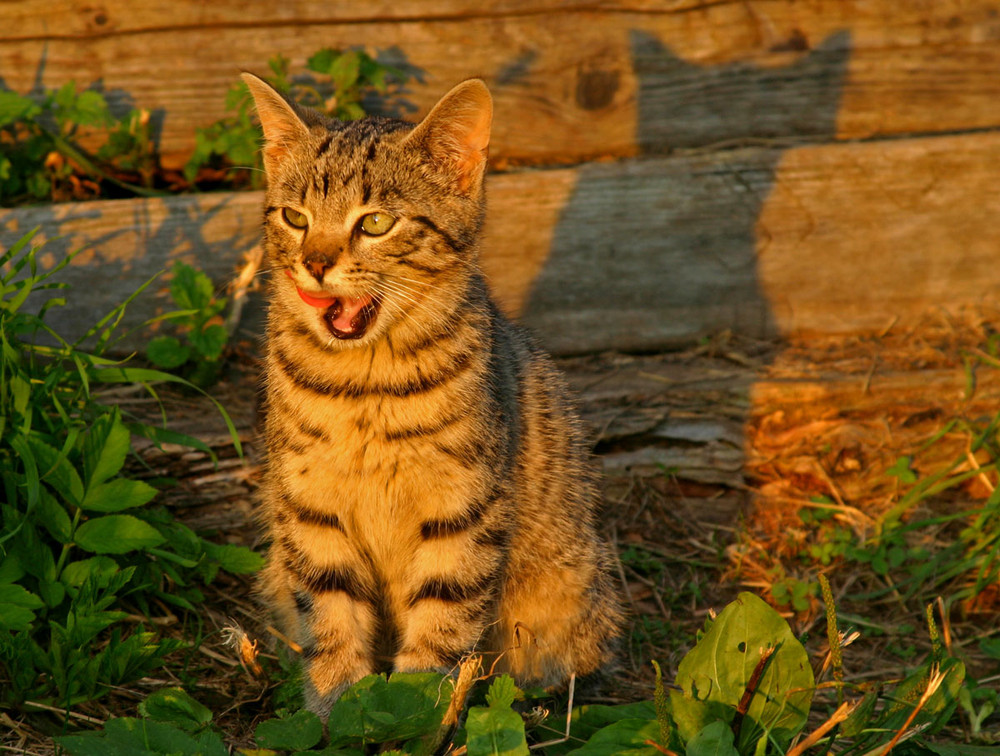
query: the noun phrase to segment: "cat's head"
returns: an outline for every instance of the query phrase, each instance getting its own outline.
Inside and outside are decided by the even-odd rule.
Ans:
[[[426,333],[435,319],[445,319],[456,306],[474,265],[485,206],[483,185],[493,104],[485,84],[477,78],[461,83],[444,96],[419,125],[375,116],[352,122],[337,121],[291,103],[257,76],[242,75],[253,96],[265,136],[263,152],[267,181],[264,224],[265,245],[272,271],[274,304],[292,313],[333,349],[372,342],[397,325]]]

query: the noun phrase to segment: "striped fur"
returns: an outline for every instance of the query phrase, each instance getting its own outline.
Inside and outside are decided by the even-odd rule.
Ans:
[[[490,299],[476,259],[485,209],[483,182],[491,112],[490,94],[478,79],[459,85],[417,126],[375,117],[352,123],[331,122],[290,105],[259,79],[246,75],[265,131],[268,184],[264,223],[266,252],[272,269],[266,367],[268,465],[263,491],[263,513],[272,540],[261,591],[285,628],[305,649],[308,706],[324,715],[346,686],[372,671],[447,669],[472,650],[501,656],[499,665],[527,684],[559,685],[572,673],[586,674],[606,663],[622,617],[609,575],[613,556],[594,528],[598,492],[578,420],[568,405],[566,385],[528,335],[502,316]],[[369,299],[376,313],[348,326],[325,301],[349,308]],[[364,217],[385,212],[397,219],[389,232],[374,236],[364,232]]]

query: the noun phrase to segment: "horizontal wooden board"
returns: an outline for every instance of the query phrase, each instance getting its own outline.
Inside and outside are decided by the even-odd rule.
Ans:
[[[224,95],[242,68],[264,71],[268,57],[281,53],[298,66],[319,47],[362,45],[422,72],[405,96],[411,118],[426,111],[447,88],[470,75],[484,75],[498,99],[493,151],[495,162],[575,163],[600,155],[622,156],[741,139],[852,137],[996,128],[1000,119],[995,103],[1000,95],[1000,21],[990,0],[939,4],[825,0],[803,3],[769,0],[677,3],[507,0],[484,7],[469,0],[386,2],[291,0],[287,3],[177,2],[86,3],[70,0],[48,3],[0,2],[0,77],[6,87],[22,92],[71,80],[105,89],[120,109],[132,103],[153,110],[166,163],[179,166],[192,148],[194,128],[224,116]]]
[[[890,324],[916,321],[928,312],[999,300],[1000,196],[994,190],[994,166],[1000,164],[1000,134],[981,134],[787,149],[757,147],[682,156],[646,157],[553,170],[528,170],[492,176],[483,262],[498,298],[537,331],[550,349],[563,354],[605,349],[647,350],[678,345],[726,328],[752,335],[879,332]],[[68,278],[86,294],[61,316],[71,329],[94,320],[175,257],[198,263],[221,284],[231,279],[244,253],[254,247],[259,231],[260,192],[93,203],[0,212],[3,243],[9,244],[23,231],[39,224],[50,240],[44,259],[50,264],[69,248],[84,247]],[[154,306],[136,303],[134,317],[152,314]],[[166,280],[154,284],[163,307]]]

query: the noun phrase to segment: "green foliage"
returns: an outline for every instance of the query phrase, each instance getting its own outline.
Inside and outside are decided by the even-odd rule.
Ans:
[[[209,543],[151,503],[157,491],[147,483],[122,475],[133,434],[187,444],[208,451],[203,443],[160,428],[128,420],[118,408],[101,403],[98,387],[107,384],[180,380],[166,373],[132,368],[102,356],[130,299],[92,328],[79,342],[69,344],[44,323],[45,312],[66,302],[55,294],[66,287],[54,280],[68,258],[47,273],[39,273],[30,234],[0,256],[0,476],[4,492],[0,508],[0,658],[0,705],[22,705],[27,699],[64,708],[103,695],[109,687],[145,676],[181,644],[122,621],[129,615],[148,614],[154,598],[190,610],[203,600],[195,583],[211,581],[224,562],[253,570],[260,560],[246,549]],[[25,306],[33,293],[37,314]],[[85,340],[95,344],[89,352],[80,347]]]
[[[138,107],[118,118],[112,112],[104,93],[94,88],[79,91],[75,82],[68,82],[59,88],[28,96],[0,90],[0,204],[7,206],[43,201],[58,201],[106,196],[157,195],[162,189],[188,185],[260,186],[260,131],[253,119],[252,101],[243,82],[234,86],[226,95],[227,117],[195,132],[195,147],[183,170],[184,179],[163,170],[160,163],[149,112]],[[383,64],[361,49],[337,50],[326,48],[309,57],[302,72],[292,75],[288,58],[278,55],[269,61],[271,84],[297,102],[313,107],[336,119],[353,120],[365,116],[364,103],[370,99],[387,97],[399,92],[409,75],[403,69]],[[89,152],[80,146],[82,136],[91,147]]]
[[[120,119],[113,117],[104,94],[95,90],[78,91],[75,82],[69,82],[58,89],[45,91],[39,97],[27,97],[11,91],[0,91],[0,204],[7,205],[30,201],[82,198],[98,194],[103,181],[137,194],[149,193],[157,160],[149,125],[149,112],[134,109]],[[84,133],[96,135],[100,142],[95,155],[87,154],[75,141]],[[143,186],[131,185],[129,180],[138,180]]]
[[[681,738],[687,742],[715,720],[731,721],[757,667],[761,665],[764,670],[755,683],[755,693],[739,729],[739,740],[742,753],[763,737],[784,747],[805,724],[813,694],[814,680],[807,654],[784,620],[762,600],[750,593],[743,593],[718,616],[697,645],[678,666],[677,681],[681,690],[671,690],[670,699],[672,711]],[[762,662],[765,649],[773,649],[771,656]]]
[[[564,714],[554,714],[541,725],[543,732],[528,732],[516,705],[526,697],[506,675],[492,679],[480,705],[470,706],[456,731],[441,727],[454,685],[451,677],[427,673],[368,676],[350,688],[332,708],[324,741],[322,721],[309,711],[297,711],[258,723],[255,734],[257,748],[239,751],[247,756],[290,754],[360,755],[366,753],[428,754],[445,752],[463,744],[469,756],[528,755],[530,741],[547,740],[536,753],[552,756],[656,756],[668,751],[683,756],[762,756],[784,754],[794,738],[803,736],[815,688],[806,653],[782,618],[762,600],[744,592],[710,624],[701,640],[682,661],[669,699],[659,681],[652,701],[613,706],[589,705],[573,709],[569,738],[550,738],[563,730]],[[964,695],[964,666],[956,659],[947,657],[922,665],[885,693],[880,686],[863,689],[849,718],[817,743],[815,752],[843,756],[881,752],[898,733],[906,730],[908,739],[900,753],[923,756],[935,754],[980,754],[977,748],[930,745],[911,736],[926,737],[942,727],[960,703],[977,702],[985,713],[986,694]],[[222,741],[211,725],[208,710],[178,688],[153,693],[139,708],[144,720],[114,720],[98,732],[56,739],[70,756],[128,752],[143,727],[151,734],[139,754],[159,754],[217,752]],[[936,674],[940,682],[936,692],[928,693],[928,683]],[[763,649],[772,650],[762,665]]]
[[[363,100],[369,96],[385,96],[400,90],[408,76],[402,69],[382,64],[361,49],[339,50],[325,48],[308,57],[304,73],[292,75],[289,60],[279,54],[267,62],[271,72],[265,79],[280,92],[296,103],[316,109],[332,118],[340,120],[354,120],[364,117]],[[241,175],[236,169],[249,169],[250,186],[257,188],[262,185],[262,166],[259,149],[261,133],[253,118],[253,100],[245,84],[238,82],[226,95],[226,108],[232,115],[197,131],[195,150],[185,166],[184,173],[189,182],[194,182],[205,168],[220,172],[228,182],[238,181]]]
[[[174,303],[179,309],[161,316],[159,320],[170,322],[176,326],[178,335],[162,335],[149,340],[146,351],[147,358],[158,368],[175,371],[196,385],[206,387],[215,382],[223,365],[224,351],[230,336],[222,316],[227,306],[227,298],[215,295],[213,282],[204,272],[177,260],[173,266],[170,292]]]
[[[466,727],[467,732],[466,745],[470,756],[481,754],[496,754],[500,756],[525,756],[529,753],[525,735],[524,723],[520,716],[510,708],[518,692],[513,680],[504,674],[493,681],[486,696],[488,707],[471,707],[467,714]]]

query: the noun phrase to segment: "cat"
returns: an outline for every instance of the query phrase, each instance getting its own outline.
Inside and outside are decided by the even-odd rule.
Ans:
[[[568,403],[566,384],[529,334],[505,318],[490,297],[478,260],[485,210],[484,178],[492,117],[492,97],[482,80],[470,79],[448,92],[418,125],[381,117],[341,123],[289,102],[262,80],[244,73],[264,132],[265,199],[264,247],[270,269],[265,381],[265,435],[268,459],[262,487],[263,515],[272,540],[260,590],[286,631],[304,650],[307,707],[324,717],[347,686],[372,672],[450,670],[463,656],[475,651],[525,685],[562,686],[571,676],[595,672],[609,661],[623,619],[611,571],[616,557],[596,529],[599,489],[581,424]]]

